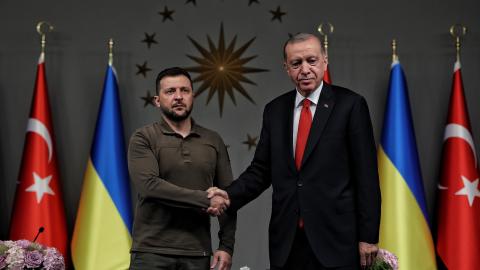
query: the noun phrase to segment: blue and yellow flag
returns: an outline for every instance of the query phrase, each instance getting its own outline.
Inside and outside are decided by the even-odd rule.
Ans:
[[[414,270],[436,269],[435,253],[429,223],[428,214],[415,137],[406,81],[403,71],[399,62],[395,60],[392,64],[381,141],[378,150],[378,162],[382,200],[382,205],[379,246],[394,253],[399,259],[399,269]]]
[[[73,262],[76,270],[128,269],[130,259],[129,251],[131,246],[132,215],[129,182],[122,122],[116,75],[113,66],[109,64],[103,88],[103,94],[93,140],[90,157],[88,161],[71,245]]]

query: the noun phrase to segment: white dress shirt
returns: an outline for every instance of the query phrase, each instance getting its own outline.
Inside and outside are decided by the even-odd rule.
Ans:
[[[297,89],[295,101],[294,105],[293,132],[293,153],[295,156],[298,128],[299,122],[302,108],[302,104],[305,97],[301,95]],[[307,98],[311,101],[310,105],[310,109],[312,117],[312,122],[317,106],[318,102],[323,86],[323,80],[317,89],[316,89],[312,92],[310,94]]]

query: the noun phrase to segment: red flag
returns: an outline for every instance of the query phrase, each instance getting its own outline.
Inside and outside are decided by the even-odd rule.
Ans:
[[[332,82],[329,71],[328,66],[327,64],[327,67],[324,73],[323,81],[324,81],[329,84],[332,84]]]
[[[16,192],[15,200],[10,227],[10,236],[11,240],[26,239],[32,241],[38,232],[40,227],[44,227],[44,232],[40,234],[36,241],[44,245],[57,248],[63,255],[67,255],[67,233],[64,207],[54,146],[54,136],[49,104],[47,85],[45,74],[44,53],[42,53],[38,62],[36,80],[30,115],[28,122],[22,162]]]
[[[453,270],[466,270],[477,269],[480,265],[480,257],[478,253],[480,249],[480,206],[479,175],[477,167],[477,160],[464,93],[459,60],[455,64],[452,90],[450,99],[449,112],[444,137],[441,176],[439,187],[438,227],[437,238],[437,252],[448,269]]]

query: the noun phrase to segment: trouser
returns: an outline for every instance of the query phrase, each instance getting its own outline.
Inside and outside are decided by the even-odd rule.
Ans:
[[[209,269],[210,257],[208,256],[183,256],[173,255],[159,254],[143,252],[132,252],[130,266],[129,270],[205,270]]]
[[[346,267],[328,268],[324,266],[319,262],[314,253],[305,234],[304,230],[299,228],[296,233],[294,241],[287,261],[283,267],[271,266],[270,270],[356,270],[360,267]]]

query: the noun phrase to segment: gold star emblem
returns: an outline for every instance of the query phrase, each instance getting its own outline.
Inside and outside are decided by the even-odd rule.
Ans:
[[[162,22],[164,22],[168,19],[172,21],[173,21],[172,14],[176,11],[172,10],[169,10],[167,6],[165,6],[164,9],[164,11],[160,12],[157,13],[163,16]]]
[[[142,40],[142,42],[146,43],[149,49],[150,49],[151,45],[154,44],[158,44],[158,43],[155,39],[155,37],[156,33],[154,33],[150,35],[148,33],[144,33],[145,35],[145,39]]]
[[[241,143],[248,145],[248,150],[251,150],[252,147],[256,147],[257,146],[257,142],[256,142],[258,138],[258,136],[254,137],[253,137],[248,134],[247,135],[247,140]]]
[[[235,48],[237,37],[236,35],[226,47],[223,24],[221,24],[218,44],[215,46],[210,37],[207,35],[208,46],[209,50],[201,46],[199,43],[189,36],[188,37],[195,47],[200,53],[202,57],[198,57],[186,55],[191,59],[200,65],[193,67],[187,67],[186,70],[195,73],[199,73],[198,77],[194,78],[193,82],[203,82],[195,92],[195,96],[202,94],[205,90],[209,89],[207,100],[207,105],[217,91],[220,111],[220,116],[222,115],[225,95],[226,92],[231,99],[234,105],[236,105],[234,90],[238,91],[242,95],[255,105],[255,103],[244,88],[241,83],[256,84],[244,75],[248,73],[255,73],[268,71],[268,70],[243,66],[248,62],[257,57],[256,55],[248,57],[242,58],[243,54],[253,42],[255,38],[251,39],[239,48]]]
[[[144,77],[145,79],[147,75],[147,72],[151,71],[153,69],[148,68],[147,65],[147,61],[145,61],[142,65],[136,64],[137,69],[138,69],[136,73],[136,75],[142,74]]]
[[[144,108],[148,106],[149,105],[155,106],[154,105],[154,96],[153,96],[149,93],[151,92],[147,90],[147,92],[146,96],[141,97],[142,100],[144,100]]]
[[[270,10],[270,12],[273,16],[271,20],[272,21],[277,20],[281,22],[282,22],[282,16],[286,15],[286,12],[281,11],[280,5],[279,7],[278,5],[276,10]]]

